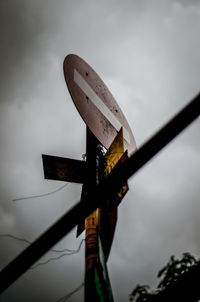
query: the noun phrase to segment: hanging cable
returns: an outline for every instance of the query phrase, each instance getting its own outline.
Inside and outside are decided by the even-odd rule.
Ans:
[[[80,285],[74,290],[68,294],[58,299],[56,302],[64,302],[68,300],[72,295],[81,290],[84,285],[84,282]]]
[[[0,234],[0,237],[6,237],[14,239],[20,241],[24,242],[28,244],[31,244],[31,242],[23,238],[17,237],[13,235],[9,234]]]
[[[68,252],[67,256],[68,255],[75,254],[79,252],[82,244],[85,239],[81,239],[83,240],[81,241],[77,250],[67,249],[68,248],[62,249],[50,249],[49,251],[57,253],[63,253]],[[0,234],[0,237],[6,237],[14,239],[20,241],[24,242],[30,245],[32,244],[32,242],[24,238],[18,237],[11,234]]]
[[[83,242],[84,242],[85,239],[82,239],[77,250],[73,250],[69,253],[65,253],[60,255],[56,257],[52,257],[43,262],[39,262],[39,263],[31,267],[30,270],[36,269],[39,266],[45,265],[50,262],[53,261],[57,260],[65,256],[73,255],[79,253],[80,250]]]
[[[38,198],[48,196],[58,192],[59,191],[65,188],[69,183],[67,183],[62,186],[53,191],[39,195],[34,195],[26,197],[18,198],[12,200],[13,202],[29,199]]]

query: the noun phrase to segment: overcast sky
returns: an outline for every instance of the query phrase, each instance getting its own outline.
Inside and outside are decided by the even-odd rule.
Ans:
[[[112,0],[108,1],[70,0],[0,0],[0,190],[0,233],[13,235],[33,241],[74,204],[80,199],[81,185],[69,184],[62,190],[51,196],[13,202],[15,198],[51,192],[62,186],[61,182],[44,180],[41,153],[80,159],[85,152],[85,125],[72,102],[65,83],[63,72],[63,62],[66,55],[72,53],[79,55],[91,65],[107,85],[127,118],[136,140],[138,146],[152,135],[155,131],[199,92],[200,84],[200,2],[196,0],[146,0],[124,1]],[[187,129],[129,181],[129,191],[119,208],[119,218],[115,236],[108,264],[115,302],[128,301],[128,295],[137,283],[157,285],[156,273],[169,259],[172,254],[180,257],[183,252],[190,252],[200,258],[200,199],[199,173],[200,167],[200,139],[199,132],[200,120],[198,119]],[[54,302],[80,285],[84,278],[84,244],[79,254],[65,257],[27,272],[11,286],[0,298],[1,302],[32,301],[45,301]],[[0,236],[0,267],[2,268],[27,246],[24,242]],[[77,249],[84,235],[77,239],[74,230],[55,247],[60,248]],[[69,301],[83,301],[83,290],[73,296]],[[51,252],[44,256],[46,260],[55,255]]]

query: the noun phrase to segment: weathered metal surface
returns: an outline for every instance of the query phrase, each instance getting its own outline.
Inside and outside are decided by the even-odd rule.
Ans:
[[[128,185],[126,180],[123,186],[119,187],[119,191],[114,195],[111,198],[107,199],[104,205],[100,210],[100,220],[99,227],[101,235],[103,247],[105,255],[105,259],[107,262],[112,244],[113,239],[116,225],[117,221],[117,216],[118,206],[121,201],[127,192],[128,190]],[[121,127],[121,129],[115,138],[113,142],[105,155],[104,168],[104,174],[106,178],[112,170],[117,164],[121,164],[127,157],[127,152],[124,153],[123,135],[123,131]]]
[[[124,153],[123,133],[123,128],[121,128],[118,134],[115,138],[109,149],[107,151],[105,155],[104,168],[104,174],[106,178],[108,175],[117,164],[119,164],[119,165],[123,162],[124,162],[127,157],[127,153],[125,151]],[[116,201],[118,202],[117,206],[119,204],[127,192],[128,190],[128,185],[127,180],[124,184],[119,190],[116,197]]]
[[[136,150],[136,144],[132,132],[128,123],[119,106],[110,92],[107,87],[94,70],[81,58],[72,54],[66,57],[64,61],[64,73],[67,85],[74,103],[81,116],[89,128],[101,143],[108,149],[121,127],[124,129],[124,139],[125,149],[127,149],[130,154]]]
[[[82,217],[86,217],[98,207],[103,206],[105,198],[109,192],[110,195],[115,189],[116,183],[121,185],[126,180],[132,176],[149,161],[161,150],[200,115],[200,94],[198,94],[192,101],[175,116],[159,131],[118,168],[116,166],[107,179],[97,187],[93,195],[89,197],[89,201],[94,199],[94,202],[89,202],[86,207],[82,203],[78,203],[65,214],[20,254],[1,270],[0,275],[0,294],[5,290],[17,279],[25,272],[41,257],[54,245],[71,231],[79,222]],[[200,263],[195,268],[195,275],[193,275],[194,279],[189,276],[189,280],[198,280],[197,276],[200,274]],[[187,288],[184,283],[181,288]],[[193,291],[192,286],[189,292]],[[111,187],[111,192],[107,189]],[[186,286],[188,282],[186,279]]]
[[[85,217],[82,217],[82,218],[79,222],[77,226],[77,228],[76,237],[80,237],[79,236],[85,229]],[[84,183],[82,187],[81,198],[80,202],[84,204],[85,203],[87,203],[87,193],[88,189],[87,188],[87,184]]]
[[[99,216],[99,209],[97,209],[85,219],[85,293],[85,301],[99,301],[99,294],[94,282],[94,273],[95,267],[98,262],[99,256],[98,235],[97,228]],[[87,206],[88,201],[89,203],[88,197],[95,189],[97,185],[99,185],[102,173],[101,164],[101,160],[103,157],[103,147],[87,126],[87,140],[86,149],[87,161],[86,159],[87,167],[87,173],[86,182],[84,183],[81,202]],[[77,232],[81,230],[81,220]]]
[[[55,180],[72,182],[77,183],[83,183],[85,182],[86,174],[86,162],[84,161],[77,160],[66,158],[48,155],[43,154],[42,157],[43,161],[44,175],[46,179],[50,179]]]
[[[103,177],[103,171],[100,166],[101,166],[101,162],[103,162],[103,156],[104,152],[102,144],[101,144],[87,126],[87,129],[86,134],[87,132],[86,141],[86,167],[87,165],[86,172],[85,181],[82,188],[81,198],[81,202],[87,204],[88,200],[87,196],[89,191],[94,190],[95,186],[99,184],[100,182],[100,178]],[[78,225],[77,230],[77,237],[84,231],[85,227],[85,219],[83,218]]]

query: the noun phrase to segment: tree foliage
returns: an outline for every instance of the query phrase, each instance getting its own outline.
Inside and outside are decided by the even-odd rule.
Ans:
[[[166,289],[172,284],[178,280],[182,275],[189,271],[189,269],[199,263],[200,261],[198,260],[193,256],[189,253],[183,253],[182,255],[182,259],[175,259],[175,256],[171,256],[169,261],[158,273],[157,277],[161,279],[155,291],[150,291],[148,285],[140,285],[138,284],[129,296],[129,300],[131,301],[138,302],[143,302],[148,301],[151,297],[155,296]]]

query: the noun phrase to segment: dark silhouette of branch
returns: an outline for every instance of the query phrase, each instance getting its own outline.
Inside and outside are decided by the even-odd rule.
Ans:
[[[165,267],[160,270],[157,277],[163,277],[158,286],[157,290],[149,292],[146,290],[146,286],[137,285],[137,286],[130,295],[130,301],[141,302],[173,302],[177,301],[186,302],[198,302],[200,298],[200,289],[199,285],[200,269],[200,261],[195,259],[196,258],[189,253],[184,253],[181,260],[176,260],[174,256],[171,256],[170,260]]]

